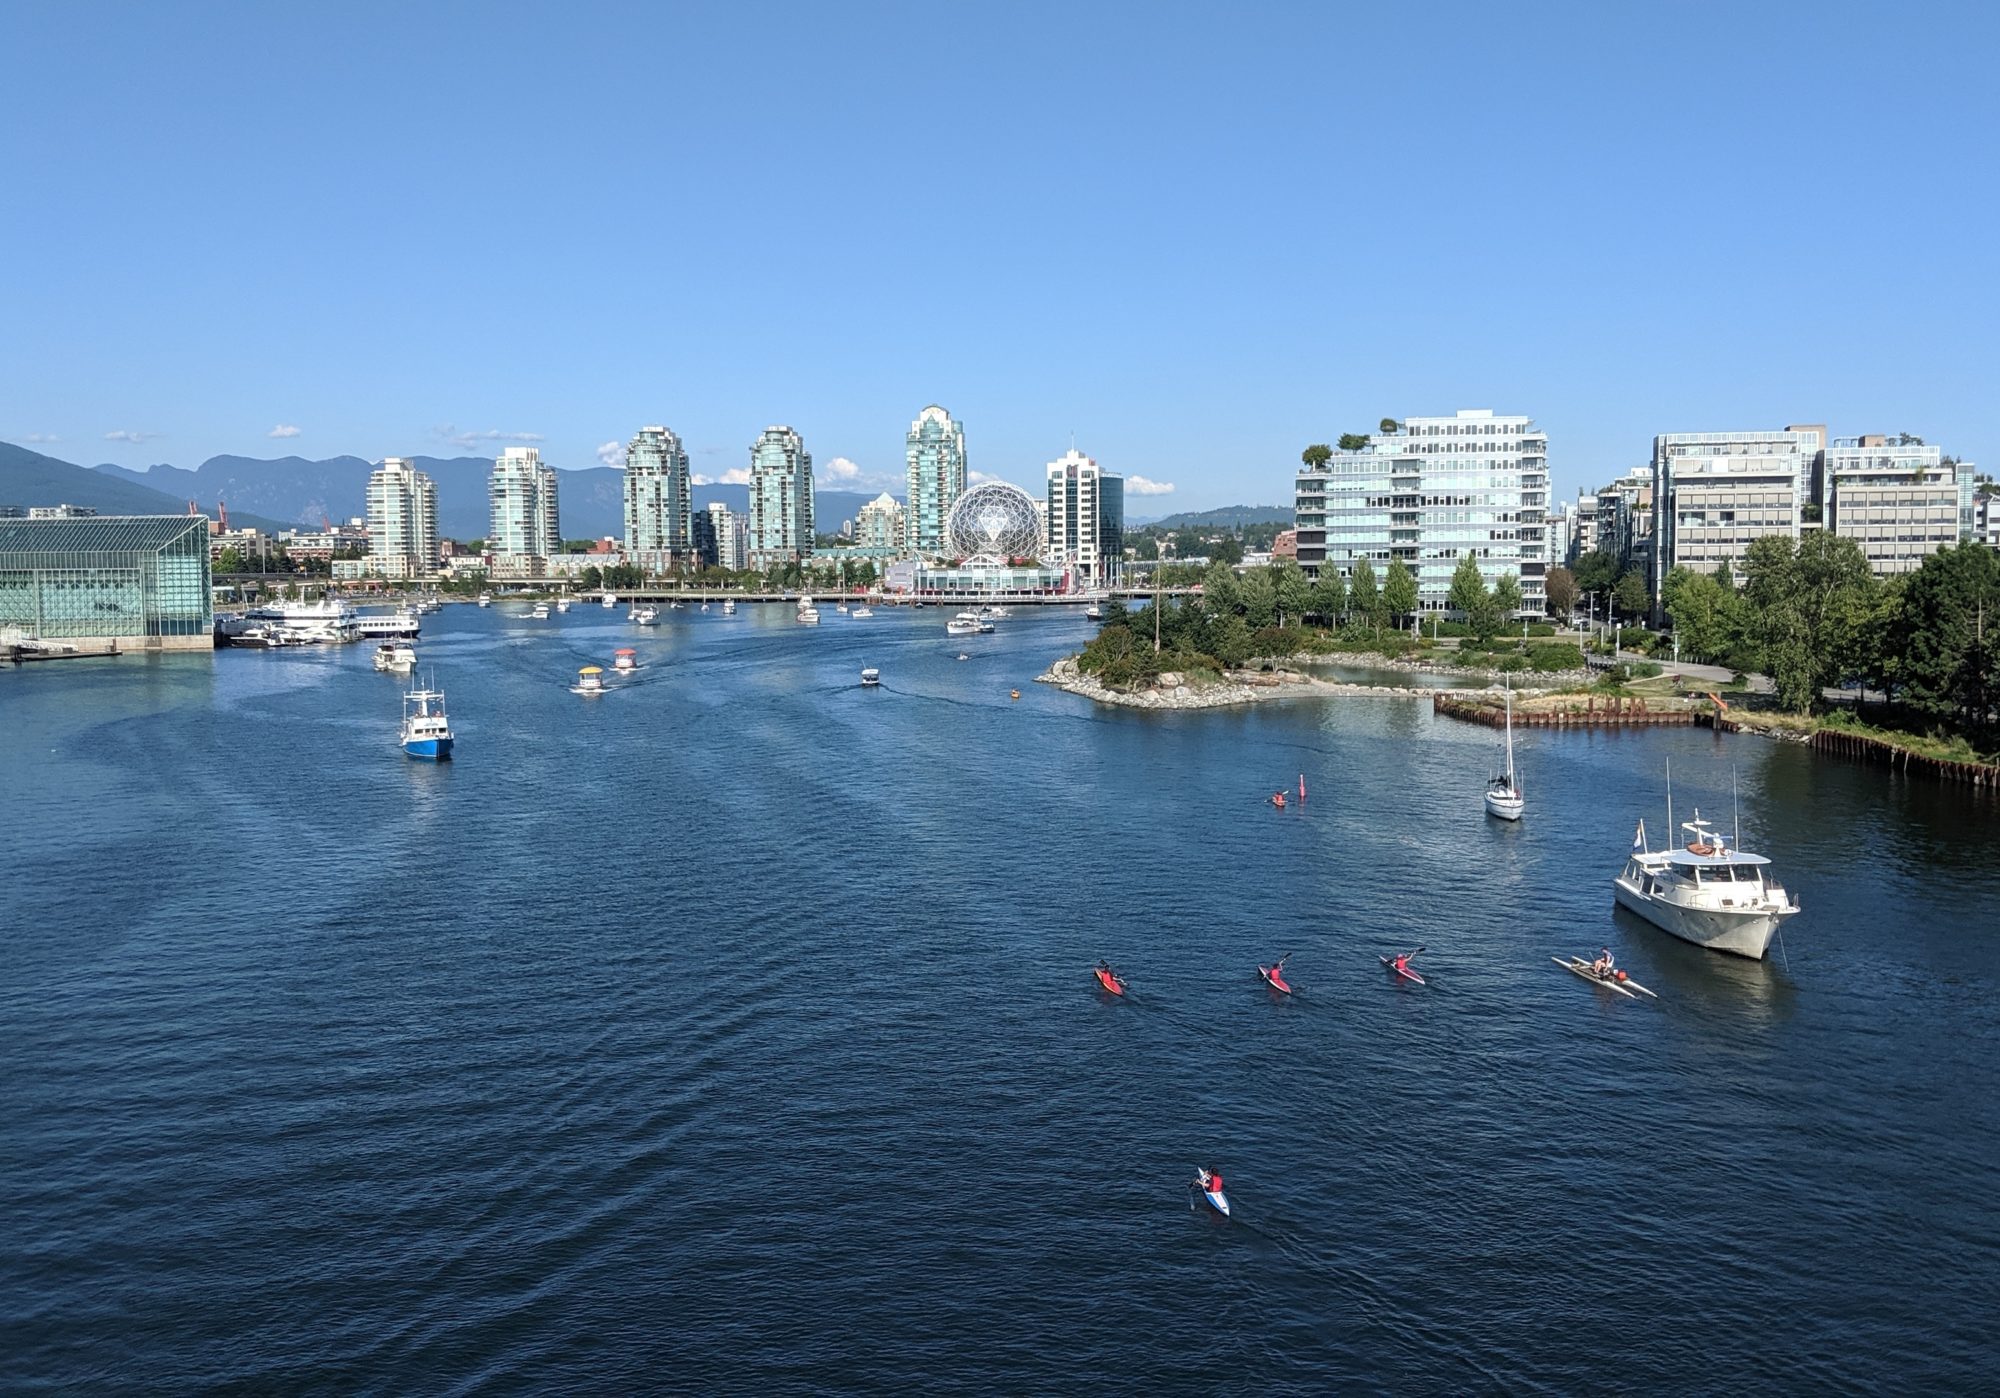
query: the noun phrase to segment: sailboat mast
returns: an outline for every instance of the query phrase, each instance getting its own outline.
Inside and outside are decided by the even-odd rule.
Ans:
[[[1666,804],[1668,849],[1672,850],[1675,837],[1673,833],[1675,827],[1673,823],[1671,793],[1671,761],[1669,757],[1665,762],[1666,772]]]

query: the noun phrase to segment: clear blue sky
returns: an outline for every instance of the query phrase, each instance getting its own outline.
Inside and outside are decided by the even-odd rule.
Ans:
[[[1391,417],[1475,407],[1533,414],[1549,433],[1559,494],[1646,459],[1652,432],[1828,422],[1836,434],[1907,430],[1998,467],[1994,5],[1040,5],[104,4],[11,0],[0,8],[0,436],[76,461],[194,465],[210,454],[455,454],[452,435],[533,433],[557,466],[595,465],[597,447],[656,421],[680,431],[704,475],[740,467],[765,424],[796,425],[821,464],[846,457],[866,480],[899,473],[907,422],[934,400],[965,421],[973,468],[1026,483],[1074,440],[1107,466],[1177,487],[1132,512],[1286,500],[1300,447]]]

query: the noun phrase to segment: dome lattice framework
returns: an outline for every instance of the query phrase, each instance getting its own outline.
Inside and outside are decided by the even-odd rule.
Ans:
[[[946,539],[949,551],[959,559],[997,561],[1040,556],[1040,526],[1033,499],[1019,487],[1003,482],[984,482],[966,491],[954,504],[946,521]]]

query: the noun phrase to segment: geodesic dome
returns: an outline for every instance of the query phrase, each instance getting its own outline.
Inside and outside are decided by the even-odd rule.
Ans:
[[[1041,552],[1040,527],[1033,499],[1019,487],[1002,482],[987,482],[972,487],[956,500],[946,522],[946,540],[950,553],[961,558],[986,557],[1001,559],[1038,556]]]

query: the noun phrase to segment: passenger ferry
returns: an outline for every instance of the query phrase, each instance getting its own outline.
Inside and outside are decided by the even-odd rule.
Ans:
[[[282,626],[297,639],[303,641],[344,643],[356,640],[359,635],[356,612],[338,598],[327,597],[315,602],[283,601],[263,604],[245,611],[245,620],[251,622],[274,622]]]
[[[454,740],[445,711],[443,691],[419,688],[404,695],[404,714],[399,742],[406,754],[414,758],[443,761],[451,757]]]
[[[420,617],[415,611],[405,608],[392,613],[361,613],[354,618],[355,633],[361,638],[412,637],[420,634]]]
[[[1668,933],[1695,945],[1761,960],[1783,920],[1801,911],[1784,888],[1766,875],[1770,860],[1733,847],[1700,816],[1697,808],[1694,818],[1680,827],[1691,836],[1684,849],[1648,850],[1643,819],[1639,824],[1629,862],[1613,880],[1615,901]]]

